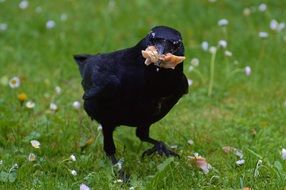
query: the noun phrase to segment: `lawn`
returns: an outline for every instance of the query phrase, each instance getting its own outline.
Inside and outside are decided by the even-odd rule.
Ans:
[[[93,189],[240,189],[244,188],[261,189],[286,189],[286,162],[281,154],[283,148],[286,148],[286,63],[286,30],[282,27],[286,19],[286,1],[278,0],[251,0],[247,1],[229,0],[218,0],[214,2],[206,0],[185,0],[179,1],[163,0],[159,2],[139,0],[130,1],[79,1],[75,0],[57,1],[16,1],[0,0],[0,162],[0,189],[79,189],[82,183]],[[123,184],[113,175],[116,169],[111,166],[102,149],[102,136],[98,123],[91,121],[77,101],[82,104],[82,92],[80,75],[72,56],[79,53],[92,53],[107,52],[135,45],[154,25],[166,25],[174,27],[182,33],[187,58],[184,64],[185,73],[190,80],[189,94],[185,95],[165,118],[153,125],[150,136],[164,141],[181,155],[180,159],[155,156],[141,160],[141,153],[150,146],[136,138],[134,128],[120,127],[115,131],[115,141],[117,148],[117,156],[125,161],[123,165],[131,176],[130,184]],[[196,153],[205,158],[210,165],[209,172],[204,171],[197,167],[198,159],[192,158]],[[15,84],[17,79],[12,77],[20,78],[20,85]]]

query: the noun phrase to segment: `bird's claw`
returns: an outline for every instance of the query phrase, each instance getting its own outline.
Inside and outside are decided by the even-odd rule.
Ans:
[[[169,157],[170,156],[175,156],[179,158],[179,155],[176,153],[168,149],[166,145],[162,142],[159,142],[155,144],[154,147],[150,148],[143,152],[142,157],[143,159],[145,156],[149,156],[155,153],[156,152],[161,156],[165,155],[165,156]]]
[[[130,180],[130,175],[127,174],[124,169],[120,169],[117,173],[117,177],[122,180],[123,183],[128,183]]]

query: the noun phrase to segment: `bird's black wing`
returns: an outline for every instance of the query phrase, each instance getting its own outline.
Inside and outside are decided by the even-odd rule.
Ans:
[[[103,98],[107,99],[109,98],[116,97],[120,85],[120,81],[119,77],[120,77],[117,71],[117,65],[114,59],[110,59],[110,56],[103,54],[96,55],[78,55],[74,57],[79,66],[79,68],[82,78],[82,85],[85,91],[83,97],[85,100],[90,99],[99,99]]]

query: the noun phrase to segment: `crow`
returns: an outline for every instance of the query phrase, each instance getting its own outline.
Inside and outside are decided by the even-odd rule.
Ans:
[[[151,155],[156,152],[161,155],[172,156],[179,156],[174,152],[169,150],[165,143],[154,139],[149,136],[149,130],[151,125],[164,117],[178,101],[182,96],[188,92],[188,82],[186,77],[183,72],[183,62],[178,64],[175,68],[164,68],[161,62],[146,65],[143,57],[141,51],[146,49],[149,46],[154,46],[158,51],[160,55],[168,53],[179,56],[184,56],[184,47],[181,35],[177,30],[167,26],[156,26],[138,43],[133,47],[112,52],[93,55],[84,54],[80,55],[74,55],[74,58],[78,65],[82,79],[82,84],[84,91],[83,97],[84,103],[84,109],[90,118],[97,121],[102,125],[102,129],[104,142],[104,151],[115,165],[118,161],[115,156],[115,146],[113,138],[113,133],[116,127],[123,125],[127,126],[136,127],[136,135],[141,141],[150,143],[155,146],[143,152],[142,156]]]

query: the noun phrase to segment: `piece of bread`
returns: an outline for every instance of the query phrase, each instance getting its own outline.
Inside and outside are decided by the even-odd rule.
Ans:
[[[159,55],[158,51],[157,50],[154,46],[149,46],[145,49],[147,50],[142,50],[142,55],[145,59],[146,57],[145,64],[148,65],[152,63],[153,63],[157,65],[162,68],[167,68],[175,69],[176,65],[184,61],[186,57],[182,56],[177,56],[170,53]]]

